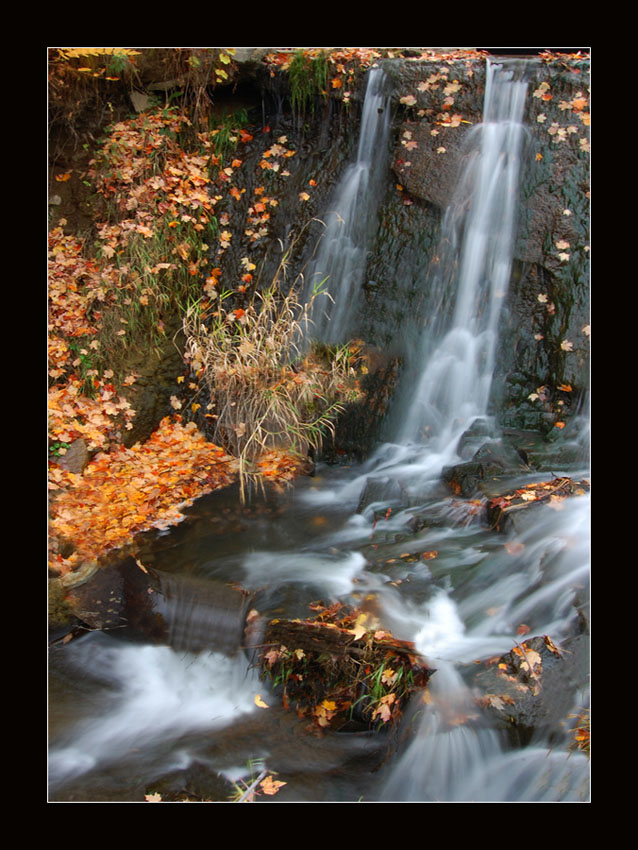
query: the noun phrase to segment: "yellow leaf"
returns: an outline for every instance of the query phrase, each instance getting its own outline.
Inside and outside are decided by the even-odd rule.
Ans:
[[[254,702],[256,706],[263,708],[269,708],[268,704],[263,701],[260,694],[257,694],[254,698]]]
[[[355,625],[353,629],[348,630],[348,633],[354,634],[355,640],[359,640],[368,630],[364,624],[368,617],[368,616],[365,612],[361,612],[358,616],[355,622]]]
[[[384,684],[388,685],[392,685],[395,681],[397,677],[397,672],[389,668],[384,670],[381,677]]]

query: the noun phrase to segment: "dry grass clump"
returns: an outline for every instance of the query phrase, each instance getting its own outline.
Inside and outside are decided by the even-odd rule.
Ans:
[[[187,309],[184,321],[188,359],[193,370],[203,382],[210,399],[209,416],[213,424],[211,438],[239,459],[241,480],[256,472],[255,461],[267,451],[280,450],[306,456],[309,450],[319,448],[326,433],[331,430],[344,402],[354,400],[360,396],[355,367],[360,356],[357,344],[329,347],[308,344],[313,301],[323,293],[318,289],[307,303],[300,303],[295,286],[284,296],[278,286],[279,271],[272,284],[262,292],[256,292],[246,309],[227,309],[226,304],[231,292],[223,293],[206,309],[201,299]],[[285,256],[280,271],[285,267]]]

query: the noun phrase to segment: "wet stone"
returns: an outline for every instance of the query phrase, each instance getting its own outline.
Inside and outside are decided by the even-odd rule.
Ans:
[[[557,647],[547,635],[539,635],[521,642],[502,657],[484,662],[472,681],[478,704],[487,711],[493,721],[524,743],[530,740],[533,733],[542,730],[558,729],[571,710],[576,692],[584,683],[584,672],[587,664],[588,644],[578,636]]]

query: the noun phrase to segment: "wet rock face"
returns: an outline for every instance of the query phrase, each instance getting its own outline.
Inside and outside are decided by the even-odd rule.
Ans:
[[[395,173],[408,193],[444,210],[453,193],[459,173],[463,166],[463,151],[469,127],[465,125],[454,127],[437,126],[434,122],[423,121],[419,124],[405,123],[399,129],[400,143],[397,147],[394,164]],[[405,145],[416,146],[406,153]]]
[[[519,216],[512,277],[502,316],[494,408],[505,412],[504,423],[507,427],[534,428],[550,433],[556,422],[576,413],[589,382],[589,65],[588,61],[535,61],[530,79],[524,117],[526,128],[519,193]],[[408,245],[410,225],[424,226],[416,210],[435,207],[441,216],[451,198],[469,134],[481,122],[485,82],[485,61],[475,59],[471,63],[399,62],[392,66],[397,107],[393,168],[409,212],[402,228],[402,241]],[[423,244],[421,286],[426,285],[427,267],[436,251],[436,235],[421,229]],[[550,387],[554,397],[536,405],[527,398],[541,386]],[[560,384],[572,386],[571,397],[556,395],[555,388]]]

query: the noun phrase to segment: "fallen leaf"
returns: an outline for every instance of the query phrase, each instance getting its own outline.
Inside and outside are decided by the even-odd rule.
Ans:
[[[520,664],[521,669],[531,672],[538,668],[542,665],[542,659],[539,653],[530,649],[514,647],[516,648],[514,650],[516,654],[521,656],[522,660]]]
[[[264,794],[271,795],[275,795],[281,787],[288,783],[282,781],[274,780],[270,775],[260,782],[260,786]]]
[[[391,693],[381,698],[380,703],[374,711],[372,715],[373,720],[379,717],[384,722],[388,722],[392,716],[392,710],[391,706],[395,702],[396,694]]]
[[[360,640],[363,636],[369,629],[363,624],[368,620],[368,615],[363,611],[357,618],[353,629],[348,630],[348,633],[353,634],[356,640]]]

